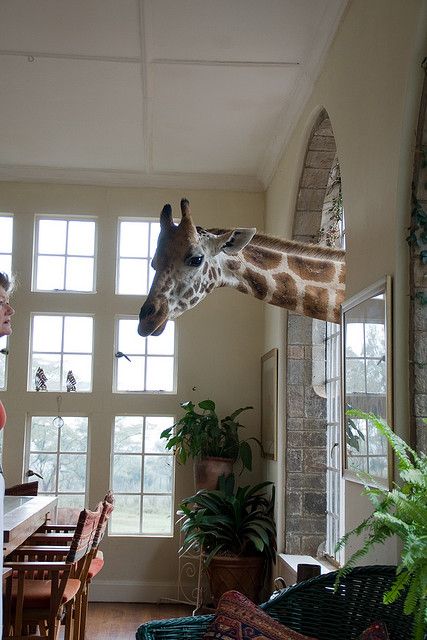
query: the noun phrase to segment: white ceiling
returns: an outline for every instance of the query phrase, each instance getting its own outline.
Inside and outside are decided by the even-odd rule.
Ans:
[[[0,179],[53,181],[128,185],[252,189],[266,188],[293,124],[310,91],[348,0],[0,0]]]

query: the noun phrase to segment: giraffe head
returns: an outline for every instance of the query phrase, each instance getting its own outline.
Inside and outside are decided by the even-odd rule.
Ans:
[[[247,229],[239,228],[217,235],[196,227],[191,219],[189,201],[184,198],[181,202],[182,219],[178,226],[173,221],[171,205],[165,204],[160,216],[160,232],[156,251],[152,261],[152,266],[156,272],[147,298],[140,311],[138,330],[139,336],[161,335],[168,320],[173,320],[196,305],[211,292],[213,288],[223,285],[221,267],[221,255],[235,255],[248,244],[256,232],[254,228]]]

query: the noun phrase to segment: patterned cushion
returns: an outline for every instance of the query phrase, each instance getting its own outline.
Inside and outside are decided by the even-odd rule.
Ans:
[[[373,622],[360,636],[359,640],[389,640],[389,636],[385,624],[381,622]]]
[[[204,636],[202,640],[255,640],[314,640],[282,625],[272,618],[246,597],[236,591],[227,591],[220,599],[214,619]]]

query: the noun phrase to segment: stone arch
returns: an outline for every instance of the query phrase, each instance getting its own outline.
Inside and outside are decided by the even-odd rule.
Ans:
[[[288,317],[287,366],[287,429],[285,449],[285,553],[315,555],[319,546],[326,539],[326,475],[325,471],[326,449],[326,398],[313,385],[313,320],[289,312]],[[330,177],[336,162],[336,144],[329,116],[323,108],[316,118],[308,139],[295,208],[293,232],[293,239],[309,243],[317,242],[324,218],[325,207],[330,206]]]

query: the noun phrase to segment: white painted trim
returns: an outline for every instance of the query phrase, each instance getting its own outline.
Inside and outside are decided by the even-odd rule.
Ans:
[[[288,586],[296,583],[298,564],[311,564],[320,566],[321,574],[325,574],[332,571],[336,571],[336,567],[331,564],[326,560],[320,560],[311,556],[306,555],[288,554],[280,553],[277,555],[278,559],[278,575],[284,578],[286,586]]]

